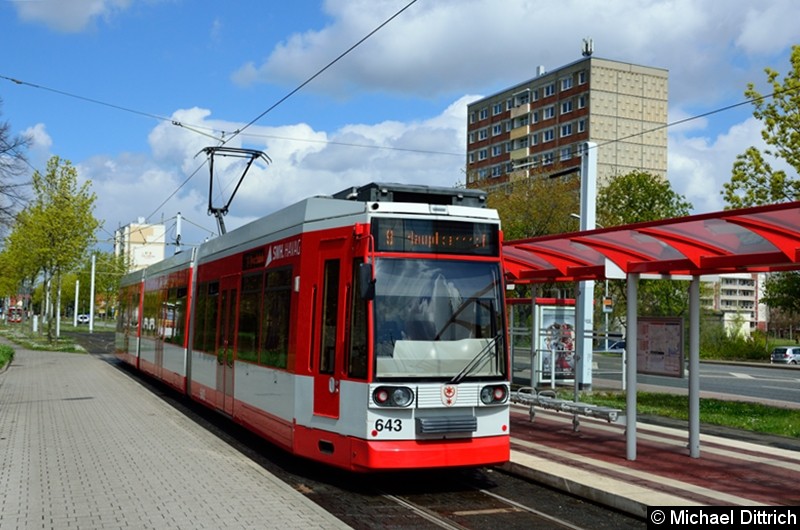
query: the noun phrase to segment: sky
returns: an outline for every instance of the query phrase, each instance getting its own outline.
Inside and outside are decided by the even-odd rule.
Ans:
[[[97,245],[106,251],[115,229],[141,219],[167,226],[167,242],[174,241],[176,215],[182,216],[182,243],[192,246],[217,233],[216,220],[208,215],[210,170],[203,148],[222,145],[263,151],[269,158],[256,161],[233,198],[225,222],[228,231],[309,196],[327,194],[375,181],[449,186],[465,182],[467,104],[534,77],[538,65],[551,71],[581,58],[582,40],[592,38],[596,57],[667,69],[669,74],[668,177],[674,190],[692,202],[695,214],[722,210],[721,192],[736,157],[750,146],[765,147],[750,103],[720,110],[744,102],[748,82],[767,94],[765,67],[787,74],[792,45],[800,44],[800,3],[795,0],[559,0],[295,0],[291,2],[255,0],[0,0],[0,121],[8,123],[12,134],[29,136],[29,174],[45,171],[47,160],[55,155],[72,163],[97,197],[94,214],[102,223]],[[242,172],[242,159],[216,158],[211,206],[227,204]]]

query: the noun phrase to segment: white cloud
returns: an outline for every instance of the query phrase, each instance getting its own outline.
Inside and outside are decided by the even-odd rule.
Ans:
[[[742,77],[760,73],[763,66],[735,65],[719,58],[735,55],[730,52],[738,45],[746,54],[784,49],[799,36],[800,3],[789,0],[779,0],[755,6],[748,0],[733,0],[726,2],[698,2],[690,0],[633,0],[610,2],[575,0],[553,3],[507,0],[500,9],[493,0],[443,0],[417,3],[312,82],[306,89],[342,95],[356,85],[360,91],[412,94],[423,97],[487,89],[487,79],[506,87],[534,76],[536,66],[555,67],[580,59],[582,37],[592,37],[597,56],[670,69],[670,76],[684,81],[671,87],[671,96],[679,101],[711,102],[745,89]],[[319,29],[295,33],[269,51],[263,63],[249,57],[232,77],[241,85],[259,82],[293,86],[301,83],[405,5],[406,1],[329,0],[324,5],[331,22]],[[780,38],[768,41],[775,27]]]
[[[44,124],[40,123],[28,128],[22,132],[22,136],[29,139],[30,143],[28,155],[29,162],[33,167],[38,168],[43,171],[51,152],[53,141],[51,137],[48,133]]]
[[[670,134],[669,143],[668,175],[674,190],[684,195],[694,205],[696,213],[718,211],[725,207],[721,194],[723,184],[730,181],[732,167],[737,155],[741,154],[751,145],[763,150],[765,146],[760,134],[763,124],[752,117],[743,122],[732,126],[725,132],[715,137],[688,137],[681,134]]]
[[[98,18],[108,18],[117,12],[126,10],[134,0],[72,0],[66,1],[48,0],[40,1],[23,1],[13,2],[17,9],[18,15],[22,20],[41,23],[54,30],[69,33],[82,31],[93,21]]]
[[[798,3],[794,0],[774,0],[770,2],[755,3],[746,9],[741,32],[735,43],[750,54],[769,54],[781,52],[786,42],[800,42],[800,25],[798,25]]]
[[[448,186],[464,180],[466,103],[476,96],[466,96],[450,104],[442,113],[425,120],[408,122],[387,121],[375,124],[350,124],[333,131],[318,131],[303,123],[277,127],[251,126],[226,145],[238,148],[244,141],[249,149],[263,149],[272,161],[269,165],[258,159],[248,172],[231,204],[225,223],[228,231],[306,197],[335,193],[346,188],[374,181],[415,183]],[[196,244],[216,229],[216,222],[208,214],[209,167],[203,154],[196,156],[204,147],[217,144],[211,138],[195,132],[234,131],[245,124],[215,120],[208,109],[193,108],[173,112],[171,119],[187,125],[181,128],[167,122],[159,123],[149,134],[150,154],[126,154],[116,157],[95,157],[80,164],[79,175],[93,181],[93,189],[103,200],[98,202],[97,218],[105,219],[105,237],[118,227],[145,216],[150,223],[164,220],[171,226],[178,211],[185,217],[183,241]],[[226,204],[243,170],[244,160],[218,156],[215,160],[213,206],[218,207]]]

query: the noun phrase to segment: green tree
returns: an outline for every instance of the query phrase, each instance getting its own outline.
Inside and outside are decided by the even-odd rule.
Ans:
[[[800,271],[787,272],[768,275],[765,282],[763,295],[761,301],[770,307],[786,311],[790,315],[794,315],[800,312],[800,297],[797,296],[800,291]]]
[[[598,225],[608,227],[685,216],[690,213],[692,206],[684,197],[673,190],[669,181],[648,173],[636,170],[628,174],[615,176],[599,189],[597,200],[597,217]],[[685,314],[688,308],[688,282],[653,280],[643,280],[639,287],[639,305],[640,313],[650,316],[669,316]],[[613,321],[622,323],[626,314],[627,296],[626,281],[609,281],[609,293],[615,301],[611,317]],[[595,297],[601,299],[604,286],[597,282]]]
[[[575,220],[570,217],[570,213],[579,212],[579,180],[574,176],[551,178],[535,175],[528,178],[512,178],[508,184],[490,192],[487,201],[488,206],[497,210],[501,219],[505,240],[523,239],[545,235],[574,231],[576,227]]]
[[[30,211],[26,209],[19,212],[16,216],[16,222],[13,229],[5,239],[3,251],[0,255],[0,275],[2,279],[0,283],[0,295],[12,297],[25,293],[31,293],[40,269],[36,262],[34,254],[30,252],[30,244],[20,227],[30,223]],[[25,309],[30,309],[30,299],[25,299]]]
[[[773,91],[771,97],[763,95],[756,90],[753,83],[749,83],[745,95],[751,100],[754,107],[753,115],[763,123],[761,134],[768,147],[763,154],[756,148],[751,146],[734,161],[731,181],[723,186],[722,195],[729,209],[791,201],[800,199],[800,180],[796,177],[800,170],[800,45],[795,45],[790,58],[791,68],[782,80],[778,71],[766,67],[767,82]],[[762,301],[772,308],[783,309],[791,315],[798,311],[797,302],[800,298],[800,283],[797,272],[770,274],[765,283],[765,290]],[[766,159],[785,161],[795,172],[791,177],[784,170],[774,170]]]
[[[598,190],[597,203],[597,221],[600,226],[608,227],[657,220],[688,215],[693,207],[684,197],[673,190],[669,181],[643,171],[636,170],[627,174],[615,176]]]
[[[778,71],[766,67],[767,82],[772,90],[772,94],[766,96],[757,91],[753,83],[749,83],[744,95],[751,100],[754,107],[753,115],[763,123],[761,135],[768,147],[763,154],[755,147],[750,147],[735,160],[733,167],[731,181],[723,185],[722,195],[728,206],[734,208],[790,201],[800,199],[800,182],[796,179],[800,170],[800,44],[792,48],[790,71],[780,80]],[[782,170],[774,170],[765,158],[764,154],[771,159],[784,161],[796,172],[792,178]]]
[[[55,156],[47,162],[47,169],[44,175],[36,171],[32,178],[34,198],[17,219],[13,234],[17,247],[24,245],[30,262],[42,275],[43,284],[47,290],[47,299],[55,301],[64,274],[71,271],[79,265],[94,237],[95,232],[101,223],[92,215],[96,196],[90,190],[90,182],[78,184],[77,171],[70,162]],[[48,340],[54,340],[52,325],[52,309],[46,315]]]

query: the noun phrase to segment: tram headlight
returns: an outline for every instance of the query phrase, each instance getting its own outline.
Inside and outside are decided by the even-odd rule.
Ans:
[[[413,401],[414,395],[411,389],[407,387],[382,386],[377,388],[373,391],[373,400],[376,405],[384,407],[408,407]]]
[[[480,398],[482,403],[486,405],[499,404],[506,402],[508,395],[507,387],[504,385],[487,385],[482,388],[480,392]]]

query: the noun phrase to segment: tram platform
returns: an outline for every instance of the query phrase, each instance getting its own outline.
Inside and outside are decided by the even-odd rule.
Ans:
[[[16,347],[16,357],[0,376],[0,492],[0,529],[67,528],[94,529],[121,528],[345,528],[349,527],[303,495],[170,406],[110,364],[93,355],[30,351]]]
[[[531,423],[528,406],[516,405],[512,407],[512,457],[505,469],[586,499],[645,518],[649,506],[800,506],[800,440],[758,434],[704,425],[700,426],[700,458],[690,458],[687,427],[680,422],[668,422],[672,425],[637,422],[636,459],[627,461],[625,425],[581,416],[577,432],[573,426],[573,415],[540,408]],[[663,419],[649,419],[663,424]]]
[[[33,351],[18,348],[14,362],[0,376],[0,492],[0,528],[258,528],[262,527],[347,528],[343,522],[177,411],[109,363],[96,356]],[[583,417],[576,433],[571,414],[540,409],[531,423],[527,406],[512,406],[512,459],[504,468],[583,498],[643,517],[648,506],[711,506],[800,505],[800,440],[753,435],[745,441],[742,433],[701,427],[700,458],[691,458],[687,449],[688,435],[685,427],[637,423],[637,458],[627,461],[624,425]]]

